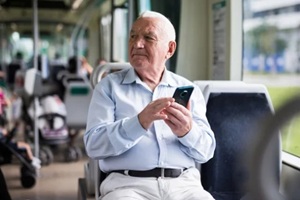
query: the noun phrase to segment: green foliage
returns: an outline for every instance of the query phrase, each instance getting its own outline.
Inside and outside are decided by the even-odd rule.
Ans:
[[[283,39],[279,37],[279,32],[278,27],[265,24],[263,24],[245,33],[245,46],[250,47],[251,47],[253,52],[255,52],[259,54],[271,55],[277,52],[281,52],[284,51],[287,46],[287,42]]]
[[[293,119],[289,122],[281,129],[282,137],[282,144],[283,150],[300,157],[300,133],[299,135],[300,129],[300,115],[297,116],[297,117]],[[275,111],[283,105],[290,99],[300,94],[300,87],[268,87],[268,90],[274,107]]]
[[[293,86],[295,87],[268,87],[268,91],[272,101],[275,111],[281,106],[288,100],[293,98],[294,97],[298,94],[299,96],[300,92],[300,85],[299,87]]]

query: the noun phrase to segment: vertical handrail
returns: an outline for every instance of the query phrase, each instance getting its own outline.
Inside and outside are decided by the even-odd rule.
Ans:
[[[34,38],[33,47],[34,52],[33,59],[33,65],[35,69],[38,69],[38,45],[39,35],[38,28],[39,30],[38,23],[38,2],[37,0],[33,0],[33,22],[34,20],[33,27]],[[34,148],[35,156],[38,157],[39,157],[39,138],[38,129],[37,122],[38,124],[37,111],[38,97],[35,96],[34,99],[34,133],[35,139],[34,137],[34,142],[35,150]]]
[[[114,52],[114,21],[115,21],[114,17],[115,9],[115,5],[114,0],[111,0],[111,20],[110,35],[110,61],[113,61],[114,59],[114,54],[113,56]]]
[[[5,35],[4,37],[4,31],[5,27],[4,24],[0,24],[0,65],[2,65],[2,69],[4,72],[4,47],[3,43]]]
[[[99,188],[100,190],[99,186],[100,184],[99,181],[100,183],[99,176],[99,167],[98,162],[100,161],[96,160],[93,160],[94,167],[93,171],[94,170],[95,186],[95,200],[98,200],[100,195]]]
[[[110,71],[111,70],[120,70],[130,68],[131,66],[128,62],[122,63],[117,63],[109,62],[111,63],[107,63],[99,65],[93,69],[93,71],[90,77],[90,82],[93,89],[99,81],[103,78],[104,73],[106,73]]]
[[[69,50],[69,55],[75,54],[73,55],[78,56],[79,56],[78,43],[79,38],[82,37],[83,37],[84,31],[85,29],[84,28],[89,21],[92,16],[93,12],[97,7],[105,1],[103,0],[95,0],[90,3],[84,11],[83,13],[76,24],[76,25],[73,31],[72,30],[70,46],[71,53]]]

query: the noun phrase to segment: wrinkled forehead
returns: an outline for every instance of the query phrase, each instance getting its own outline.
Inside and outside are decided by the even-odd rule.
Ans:
[[[165,37],[165,34],[164,25],[162,21],[160,19],[152,17],[143,17],[145,18],[140,18],[135,21],[131,29],[131,33],[135,33],[150,34],[154,34],[159,37]]]

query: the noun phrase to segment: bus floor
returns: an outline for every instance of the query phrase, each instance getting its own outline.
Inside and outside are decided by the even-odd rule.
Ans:
[[[55,150],[54,155],[54,162],[47,166],[42,166],[38,173],[36,183],[33,187],[28,189],[22,187],[20,177],[20,162],[17,160],[13,160],[12,164],[2,165],[1,168],[5,177],[8,189],[12,200],[73,200],[77,199],[78,187],[78,179],[84,177],[84,165],[88,160],[87,156],[83,152],[83,158],[77,161],[69,162],[64,161],[63,155],[63,151],[59,151]],[[82,142],[82,137],[80,139]],[[80,146],[82,149],[84,147]]]

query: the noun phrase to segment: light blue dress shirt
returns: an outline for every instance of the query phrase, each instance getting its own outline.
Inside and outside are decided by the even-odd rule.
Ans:
[[[156,167],[173,168],[185,168],[194,167],[196,162],[202,163],[207,161],[213,156],[215,148],[215,138],[206,117],[206,104],[200,89],[190,81],[165,69],[165,72],[160,83],[153,92],[136,74],[133,68],[131,68],[110,74],[99,82],[96,86],[94,90],[89,109],[86,132],[84,136],[84,142],[88,156],[94,159],[99,159],[99,164],[102,171],[106,172],[114,170],[148,170]],[[163,120],[156,120],[148,130],[144,129],[139,122],[137,115],[152,101],[162,97],[171,97],[178,86],[184,86],[193,84],[195,88],[191,97],[191,110],[193,118],[193,126],[189,133],[179,139],[164,122]]]

